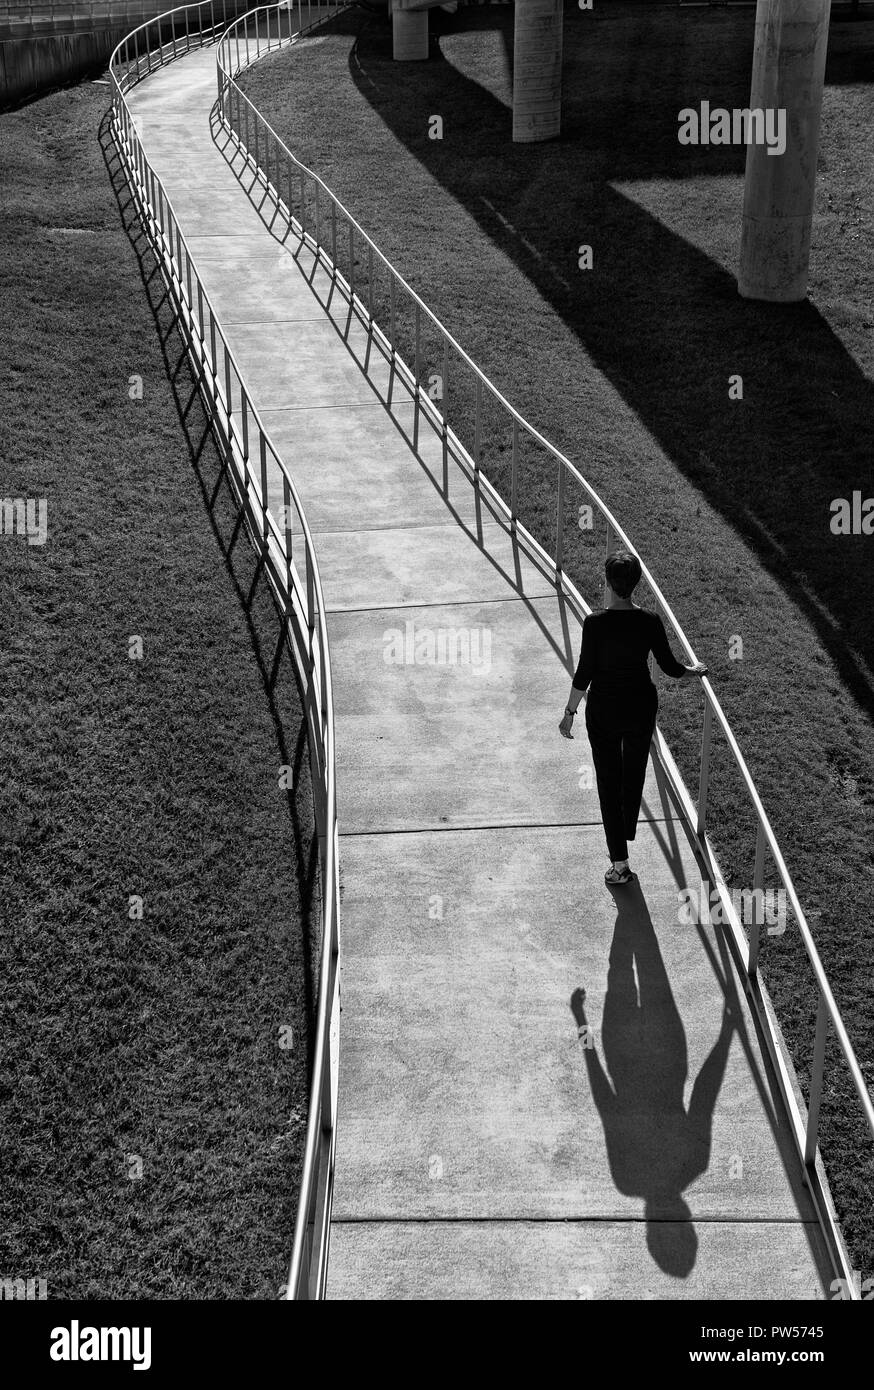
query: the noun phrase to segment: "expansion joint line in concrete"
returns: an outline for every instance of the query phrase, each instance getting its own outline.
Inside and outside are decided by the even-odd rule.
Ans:
[[[363,608],[348,607],[340,605],[329,605],[330,613],[359,614],[376,613],[397,610],[422,611],[439,610],[474,607],[479,608],[498,605],[530,604],[530,598],[513,590],[505,597],[493,597],[463,599],[453,598],[450,603],[444,601],[424,602],[420,600],[395,601],[369,605]],[[370,531],[344,533],[340,534],[370,534]],[[316,532],[312,534],[339,534]],[[397,528],[386,528],[392,530]]]
[[[262,414],[269,414],[292,413],[296,411],[313,411],[358,410],[379,407],[386,409],[392,408],[385,402],[375,397],[371,400],[359,401],[348,403],[296,404],[265,407]],[[402,404],[408,404],[405,400]]]
[[[518,831],[522,832],[545,829],[564,830],[601,828],[602,823],[600,818],[590,820],[550,822],[544,820],[489,823],[459,823],[393,828],[377,828],[364,831],[339,829],[340,838],[359,838],[404,835],[408,836],[457,833]],[[647,825],[675,824],[674,818],[666,816],[647,816]]]
[[[495,1215],[444,1216],[439,1214],[417,1215],[356,1215],[333,1217],[332,1226],[406,1225],[475,1226],[505,1225],[553,1226],[644,1225],[676,1225],[678,1218],[648,1216],[644,1214],[624,1213],[620,1214],[571,1214],[563,1216]],[[820,1225],[815,1219],[756,1216],[721,1216],[695,1215],[694,1226],[803,1227],[816,1231]]]
[[[456,534],[461,521],[435,522],[430,520],[414,521],[407,519],[401,524],[390,520],[383,523],[377,523],[364,527],[357,527],[346,529],[332,525],[321,528],[311,527],[311,534],[324,537],[337,536],[363,536],[376,532],[442,530]],[[498,527],[505,529],[497,518],[491,517],[482,519],[481,527]],[[497,599],[496,603],[506,600]]]

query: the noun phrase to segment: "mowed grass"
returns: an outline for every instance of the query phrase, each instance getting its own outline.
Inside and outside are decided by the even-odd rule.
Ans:
[[[565,14],[562,137],[549,145],[511,144],[512,9],[485,7],[444,19],[433,10],[429,62],[393,63],[390,24],[379,16],[347,15],[321,36],[263,60],[241,83],[292,151],[323,179],[508,399],[578,466],[618,516],[649,564],[713,679],[778,836],[869,1085],[874,1071],[872,988],[874,900],[874,618],[871,607],[872,537],[834,536],[829,526],[833,498],[874,495],[874,216],[872,102],[874,25],[832,25],[808,303],[782,306],[742,301],[736,289],[745,150],[678,146],[677,114],[685,105],[747,106],[755,12],[616,5]],[[857,1269],[874,1272],[872,1144],[834,1040],[830,1040],[821,1136],[833,1190]],[[791,914],[787,931],[762,939],[763,971],[806,1090],[817,1003],[802,942]],[[709,823],[730,886],[752,885],[755,823],[725,748],[716,740]],[[702,702],[697,691],[662,683],[661,723],[693,792],[697,792]],[[523,452],[522,518],[548,547],[554,545],[555,467]],[[576,526],[573,498],[564,522],[567,568],[593,602],[603,549]],[[509,498],[510,431],[493,411],[484,430],[483,468]],[[453,367],[448,386],[448,419],[467,443],[473,437],[471,384]],[[544,691],[544,738],[552,737],[565,688]],[[442,371],[439,342],[425,334],[420,378]],[[374,281],[376,319],[388,324],[386,283]],[[410,315],[398,305],[399,331],[410,361]],[[593,246],[593,270],[577,269],[582,244]],[[729,377],[743,377],[743,400],[729,400]],[[356,284],[368,283],[364,248],[357,253]],[[434,115],[442,117],[442,139],[429,138]],[[348,270],[348,242],[341,236],[338,256]]]
[[[271,683],[279,623],[239,521],[152,262],[115,197],[118,180],[106,129],[107,86],[85,84],[0,118],[5,216],[2,244],[3,318],[0,494],[48,500],[48,543],[31,547],[17,536],[0,538],[0,899],[2,903],[0,1275],[46,1279],[49,1298],[275,1298],[287,1272],[306,1119],[307,1020],[312,991],[311,801],[299,701],[286,656]],[[299,768],[296,794],[279,791],[279,766],[288,761]],[[142,377],[143,400],[129,398],[132,376]],[[143,660],[128,657],[132,637],[142,638]],[[131,914],[132,897],[143,899],[142,919]]]

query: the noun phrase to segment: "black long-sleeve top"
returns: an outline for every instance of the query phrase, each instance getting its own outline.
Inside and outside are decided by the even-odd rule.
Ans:
[[[580,656],[573,682],[574,688],[584,691],[592,684],[594,690],[619,693],[652,686],[647,663],[651,651],[665,674],[675,677],[683,675],[687,668],[675,659],[671,651],[663,622],[659,615],[639,608],[624,609],[612,608],[590,614],[584,621]]]

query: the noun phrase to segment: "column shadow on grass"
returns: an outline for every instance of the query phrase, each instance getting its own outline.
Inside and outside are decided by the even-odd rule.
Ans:
[[[812,303],[781,305],[742,300],[734,276],[613,185],[620,181],[744,175],[744,148],[691,149],[677,144],[676,112],[709,94],[714,105],[748,105],[753,26],[736,16],[734,43],[725,46],[717,75],[679,46],[649,53],[647,40],[664,20],[665,10],[623,16],[628,49],[609,48],[610,22],[593,29],[569,8],[565,17],[563,132],[560,140],[536,146],[512,145],[510,107],[442,57],[438,31],[449,24],[434,11],[431,61],[415,65],[415,83],[400,86],[388,26],[373,18],[348,23],[357,36],[350,58],[351,80],[392,132],[469,213],[504,256],[511,258],[574,334],[670,459],[748,544],[816,631],[858,704],[874,716],[874,613],[870,605],[870,537],[830,534],[830,502],[869,489],[874,386]],[[874,73],[874,29],[861,50],[833,34],[826,83],[870,81]],[[480,32],[498,28],[511,40],[512,13],[501,8],[456,15],[450,26]],[[594,241],[598,274],[574,275],[568,241]],[[450,113],[463,138],[428,139],[428,116],[435,111]],[[738,372],[745,380],[744,404],[728,401],[728,378]],[[511,42],[503,66],[511,68]]]

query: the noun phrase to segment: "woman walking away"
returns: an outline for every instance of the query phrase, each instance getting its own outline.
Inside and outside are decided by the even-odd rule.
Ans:
[[[607,884],[626,884],[633,878],[628,861],[628,841],[635,838],[650,745],[658,711],[658,695],[647,666],[650,651],[665,674],[678,678],[704,675],[708,668],[702,663],[687,667],[674,659],[660,615],[640,609],[630,598],[643,573],[638,558],[622,548],[609,555],[605,567],[607,608],[586,617],[583,626],[581,652],[569,699],[559,729],[564,738],[572,738],[572,723],[583,694],[589,688],[585,717],[595,767],[598,793],[611,865],[604,877]]]

